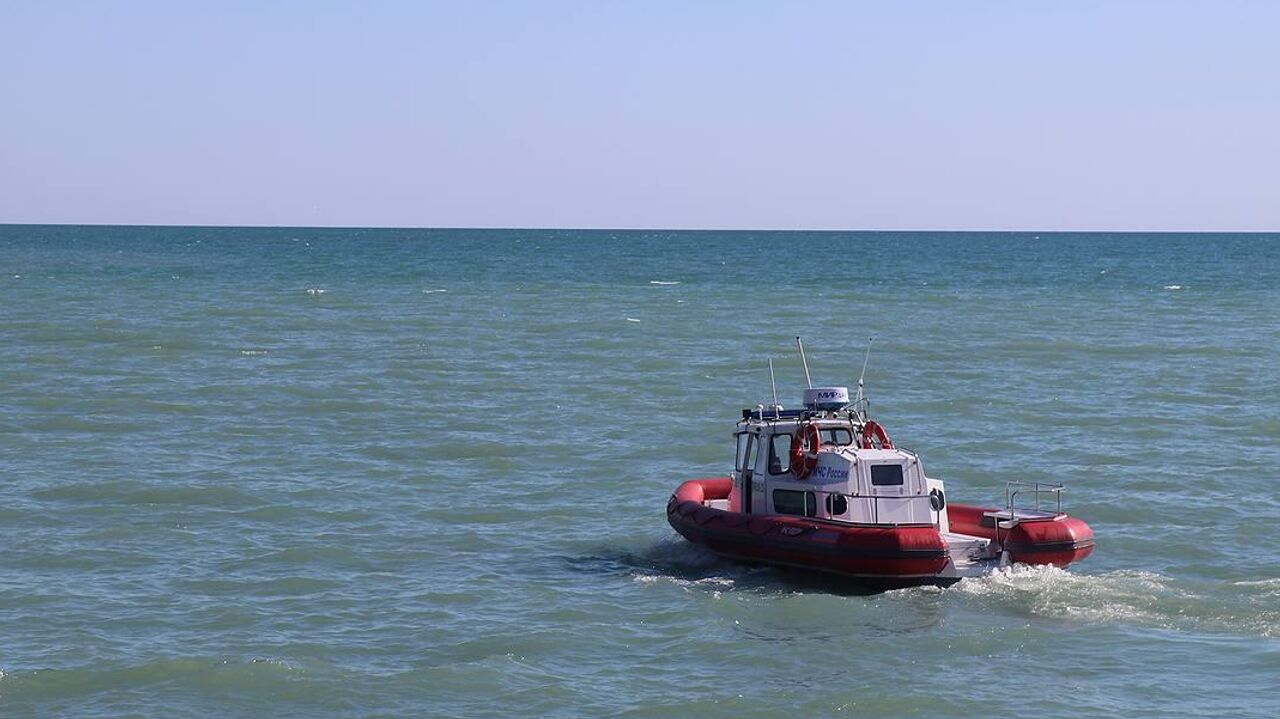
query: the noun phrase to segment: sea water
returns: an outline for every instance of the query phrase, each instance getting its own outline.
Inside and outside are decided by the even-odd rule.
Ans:
[[[0,715],[7,717],[513,717],[1002,716],[1277,717],[1280,699],[1280,235],[672,232],[175,228],[3,226],[0,235]],[[950,587],[876,592],[724,560],[681,540],[665,522],[665,500],[682,479],[727,473],[740,409],[771,400],[767,360],[774,358],[783,405],[798,406],[803,376],[792,342],[802,335],[816,382],[852,386],[874,335],[866,383],[872,411],[898,444],[915,449],[956,502],[1001,504],[1006,480],[1066,483],[1065,510],[1090,522],[1098,538],[1093,556],[1068,570],[1017,568]]]

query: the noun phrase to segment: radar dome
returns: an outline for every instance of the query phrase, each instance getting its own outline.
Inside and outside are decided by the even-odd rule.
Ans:
[[[850,403],[848,387],[812,387],[804,390],[803,403],[805,407],[814,410],[841,410]]]

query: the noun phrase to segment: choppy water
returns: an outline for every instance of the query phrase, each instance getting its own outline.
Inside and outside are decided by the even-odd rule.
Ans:
[[[4,717],[213,716],[668,717],[1102,715],[1276,717],[1280,708],[1280,236],[1174,235],[718,233],[6,227],[0,227],[0,708]],[[1091,522],[1099,538],[1095,555],[1071,571],[1021,569],[943,590],[923,588],[865,595],[842,586],[723,561],[677,539],[664,520],[665,498],[682,478],[725,472],[731,462],[730,429],[740,408],[768,398],[766,357],[776,357],[785,403],[796,403],[799,369],[789,347],[804,334],[817,380],[852,384],[867,335],[877,335],[868,381],[873,408],[899,443],[917,449],[957,501],[998,502],[1006,479],[1067,482],[1067,509]]]

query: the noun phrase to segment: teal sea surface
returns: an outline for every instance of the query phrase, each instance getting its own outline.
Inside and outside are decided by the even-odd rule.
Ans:
[[[980,233],[829,233],[0,226],[0,717],[746,717],[813,716],[1280,717],[1280,235]],[[875,592],[721,559],[681,540],[665,522],[665,500],[683,479],[727,473],[740,409],[769,400],[768,358],[775,359],[783,405],[798,405],[802,373],[792,345],[802,334],[816,382],[853,385],[874,334],[867,385],[872,411],[898,443],[915,449],[956,502],[1000,504],[1006,480],[1065,482],[1065,509],[1093,525],[1097,551],[1071,570],[1017,568],[945,588]]]

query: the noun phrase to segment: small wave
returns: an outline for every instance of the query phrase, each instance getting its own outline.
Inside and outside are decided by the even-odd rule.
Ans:
[[[681,284],[679,281],[670,281],[653,280],[649,281],[649,285],[666,286],[673,286]]]
[[[726,577],[710,577],[698,579],[687,579],[675,576],[647,574],[633,575],[633,581],[646,584],[655,583],[669,583],[684,587],[711,587],[732,588],[736,583],[734,579]]]
[[[1187,288],[1182,285],[1172,284],[1163,286],[1163,289],[1169,291],[1177,291],[1182,290]]]
[[[435,289],[426,289],[422,290],[422,294],[428,294],[445,293],[449,290],[441,288]]]
[[[19,672],[4,675],[6,701],[32,702],[73,697],[91,697],[103,692],[120,691],[123,686],[139,691],[149,687],[183,685],[193,688],[207,686],[271,687],[278,691],[282,682],[303,680],[306,670],[287,660],[270,657],[231,659],[200,656],[166,658],[135,664],[111,663]]]
[[[687,592],[709,592],[713,598],[718,599],[722,597],[724,592],[734,589],[736,583],[734,579],[726,577],[709,577],[697,579],[689,579],[676,576],[656,574],[638,574],[633,576],[633,581],[642,584],[650,584],[654,585],[665,584],[677,586]]]
[[[1240,587],[1244,599],[1256,604],[1261,603],[1266,604],[1280,600],[1280,578],[1233,582],[1233,586]],[[1275,614],[1280,617],[1280,606],[1276,606]],[[1275,634],[1280,635],[1280,627]]]
[[[220,509],[251,506],[260,504],[259,500],[253,495],[229,486],[196,484],[182,485],[159,485],[133,481],[104,481],[69,484],[38,490],[33,495],[42,500],[87,503],[97,506],[124,505],[177,505],[214,507]]]
[[[244,356],[259,356],[266,355],[268,352],[265,350],[247,349],[243,349],[245,350],[240,350],[240,354]]]
[[[343,581],[305,576],[287,576],[264,580],[202,579],[181,581],[184,588],[195,593],[212,596],[231,596],[240,597],[249,596],[272,597],[297,596],[308,596],[341,589],[347,586]]]
[[[270,567],[280,572],[292,570],[296,573],[303,568],[314,568],[320,570],[309,573],[313,574],[331,572],[335,569],[345,569],[359,571],[368,571],[373,566],[365,555],[347,547],[323,545],[309,545],[292,547],[266,552],[253,556],[243,556],[227,560],[222,565],[223,572],[234,572],[241,569]]]
[[[1253,580],[1245,580],[1233,582],[1233,585],[1238,586],[1251,586],[1272,587],[1270,586],[1280,587],[1280,578],[1267,578],[1269,579]]]
[[[604,547],[595,554],[560,557],[562,568],[577,572],[629,575],[637,582],[646,583],[668,581],[685,586],[730,586],[749,569],[725,559],[701,546],[687,542],[664,539],[641,549]]]
[[[322,295],[327,293],[327,290],[322,288],[307,288],[305,292],[309,295]]]
[[[627,322],[632,322],[637,323],[641,321],[640,319],[636,318],[626,317],[628,318],[625,318]]]

